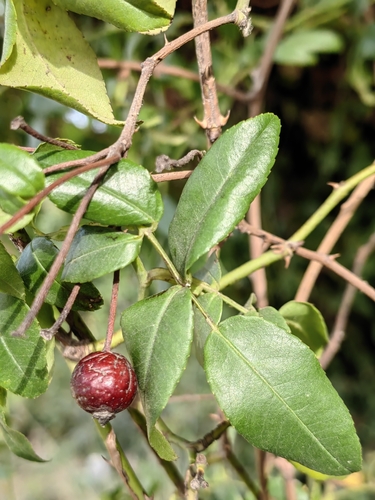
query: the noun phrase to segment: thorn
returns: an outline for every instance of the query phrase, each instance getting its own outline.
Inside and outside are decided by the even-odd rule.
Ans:
[[[207,120],[202,120],[202,121],[198,119],[198,118],[194,116],[194,119],[198,125],[202,126],[200,127],[206,130],[207,128]]]

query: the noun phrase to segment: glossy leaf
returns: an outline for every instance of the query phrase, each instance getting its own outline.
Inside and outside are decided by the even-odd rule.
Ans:
[[[216,252],[213,252],[208,258],[203,265],[198,271],[194,273],[194,277],[195,277],[201,281],[203,281],[214,287],[217,286],[221,278],[222,273],[218,256]]]
[[[142,242],[142,237],[101,227],[83,226],[77,233],[67,256],[62,276],[63,281],[83,283],[97,278],[114,271],[125,267],[129,264],[138,256]]]
[[[11,257],[6,250],[3,244],[0,241],[0,292],[1,292],[23,299],[25,295],[24,284],[21,277],[18,272],[14,263]]]
[[[207,338],[211,331],[211,329],[202,313],[194,305],[194,342],[196,358],[202,367],[204,364],[204,348]],[[198,301],[212,321],[217,325],[220,321],[223,307],[222,300],[219,296],[214,293],[206,293],[198,297]]]
[[[85,214],[85,218],[105,225],[130,226],[150,225],[159,221],[163,212],[163,206],[161,196],[156,184],[152,179],[148,171],[141,166],[127,160],[122,160],[117,165],[113,165],[105,177],[103,182],[94,195]],[[83,174],[70,180],[52,191],[50,198],[60,209],[70,213],[75,213],[83,196],[98,172],[98,169]],[[59,175],[48,176],[48,182],[52,183]]]
[[[218,331],[213,331],[206,342],[205,353],[205,368],[210,386],[225,414],[237,431],[256,447],[297,462],[311,469],[330,475],[344,475],[361,469],[361,448],[349,412],[329,381],[312,351],[298,339],[272,323],[256,317],[237,316],[228,319],[221,324]]]
[[[16,394],[26,397],[34,398],[45,392],[48,386],[48,373],[46,355],[46,344],[40,335],[40,329],[38,324],[35,319],[29,329],[28,329],[24,338],[16,338],[11,335],[14,330],[19,326],[29,310],[28,306],[22,301],[14,297],[0,293],[0,386]]]
[[[305,302],[290,301],[282,306],[280,309],[280,313],[285,319],[292,333],[299,338],[312,349],[315,353],[319,353],[323,347],[327,344],[329,339],[327,327],[323,318],[320,312],[313,304]]]
[[[57,247],[49,240],[43,237],[37,237],[24,249],[17,263],[17,268],[24,282],[27,289],[35,296],[47,275],[50,268],[58,253]],[[81,287],[73,308],[75,310],[86,310],[90,311],[98,309],[103,303],[99,292],[93,284],[89,283],[85,283]],[[54,281],[45,301],[49,304],[63,308],[71,292],[73,284],[61,281],[61,270]]]
[[[44,187],[44,175],[42,170],[37,161],[27,153],[12,145],[6,144],[0,144],[0,224],[6,223],[9,219]],[[34,210],[11,227],[7,232],[13,232],[24,227],[30,222],[38,211],[38,206]]]
[[[53,0],[55,4],[70,11],[97,18],[114,25],[121,29],[132,31],[151,33],[158,33],[168,27],[172,19],[175,7],[176,0],[107,0],[104,2],[100,0],[92,0],[88,2],[85,0]]]
[[[112,109],[106,91],[105,85],[93,51],[66,11],[47,0],[8,0],[10,12],[14,9],[16,13],[6,17],[7,26],[5,31],[6,39],[6,54],[3,58],[0,70],[0,84],[6,86],[32,91],[57,101],[109,124],[122,124],[114,119]],[[16,21],[16,32],[14,41],[14,27],[7,25]]]
[[[196,168],[184,188],[169,230],[169,245],[172,258],[181,274],[185,274],[198,259],[230,233],[244,216],[250,204],[265,183],[275,159],[279,140],[280,124],[279,119],[271,114],[263,114],[238,124],[227,131],[215,142]]]
[[[125,342],[136,372],[141,400],[143,405],[149,434],[173,392],[185,368],[190,352],[191,344],[193,335],[191,293],[189,289],[178,286],[174,286],[161,294],[140,301],[124,311],[121,321]]]
[[[9,449],[17,456],[33,462],[47,462],[43,459],[37,455],[28,439],[21,433],[11,428],[6,424],[5,419],[0,415],[0,428],[2,429],[4,440]]]
[[[276,63],[285,65],[302,66],[315,65],[318,61],[318,55],[321,53],[335,53],[340,52],[343,48],[343,41],[340,35],[333,31],[326,29],[318,29],[314,30],[303,30],[295,31],[280,41],[277,46],[274,57]]]

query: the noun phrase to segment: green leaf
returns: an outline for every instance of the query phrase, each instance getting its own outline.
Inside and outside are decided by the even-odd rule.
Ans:
[[[114,271],[125,267],[130,263],[138,256],[141,246],[143,238],[142,237],[117,231],[107,228],[87,226],[83,226],[77,233],[67,256],[62,276],[63,281],[83,283],[97,278]]]
[[[18,272],[14,263],[11,257],[6,250],[3,244],[0,241],[0,292],[8,294],[18,298],[23,299],[25,296],[24,284],[21,277]]]
[[[165,437],[155,426],[149,432],[149,442],[153,449],[157,452],[158,456],[164,460],[169,461],[177,460],[177,456],[168,440]]]
[[[10,12],[6,19],[6,55],[0,69],[0,85],[28,90],[50,98],[109,124],[122,124],[114,119],[112,109],[106,91],[105,85],[93,51],[66,11],[53,4],[50,0],[8,0]],[[16,20],[16,35],[14,44],[14,24]],[[13,8],[17,12],[14,16]]]
[[[172,259],[182,275],[206,252],[230,233],[244,216],[250,204],[266,181],[276,155],[280,129],[280,120],[272,114],[263,114],[238,124],[227,131],[219,138],[201,161],[187,182],[183,191],[169,230],[169,245]]]
[[[12,145],[6,144],[0,144],[0,209],[7,214],[13,215],[41,190],[44,188],[44,175],[42,170],[37,161],[24,151]]]
[[[317,353],[327,344],[329,339],[327,327],[323,318],[320,312],[313,304],[305,302],[290,301],[282,306],[280,309],[280,313],[285,319],[290,329],[292,334],[296,336],[309,346],[311,350]]]
[[[205,346],[205,368],[210,386],[225,414],[237,431],[256,447],[297,462],[316,471],[337,476],[360,470],[361,466],[361,449],[350,414],[323,371],[313,352],[297,338],[272,323],[256,317],[236,316],[224,321],[217,330],[210,334]]]
[[[4,414],[6,404],[7,396],[7,392],[4,388],[0,387],[0,414]]]
[[[211,329],[203,315],[195,305],[194,308],[194,342],[196,358],[203,368],[204,362],[204,347],[207,339],[211,331]],[[219,296],[214,293],[206,293],[198,297],[198,301],[212,321],[217,325],[220,321],[223,307],[222,300]]]
[[[126,345],[132,359],[138,382],[139,392],[144,409],[149,434],[173,392],[185,368],[189,356],[193,333],[192,324],[192,315],[191,293],[189,289],[178,286],[174,286],[163,293],[140,301],[124,311],[121,321],[122,328]]]
[[[128,160],[122,160],[117,164],[112,166],[106,175],[103,182],[94,195],[85,214],[85,218],[97,222],[107,225],[126,226],[133,226],[152,225],[159,221],[163,212],[163,206],[160,192],[146,169]],[[50,195],[50,199],[61,209],[70,213],[75,213],[83,196],[98,172],[98,169],[77,176],[55,189]],[[48,183],[51,183],[62,174],[58,174],[47,177]]]
[[[42,237],[37,237],[24,249],[17,263],[17,268],[24,282],[27,289],[35,296],[47,275],[50,268],[58,253],[58,249],[49,239]],[[92,311],[98,309],[103,304],[103,300],[95,286],[90,283],[85,283],[81,287],[72,310],[85,310]],[[61,280],[61,270],[54,281],[50,290],[45,300],[48,304],[55,305],[60,308],[64,307],[73,287],[72,283],[66,283]]]
[[[37,455],[33,449],[31,444],[27,438],[21,433],[15,430],[10,428],[6,423],[4,418],[2,418],[0,413],[0,426],[3,432],[4,440],[9,449],[17,456],[33,462],[47,462]]]
[[[5,4],[4,20],[5,22],[3,41],[2,55],[0,65],[1,66],[8,60],[12,52],[16,39],[17,26],[16,19],[17,21],[16,12],[13,3],[10,1],[6,1]]]
[[[28,306],[22,301],[14,297],[0,293],[0,385],[6,389],[16,394],[26,397],[34,398],[45,392],[48,386],[48,373],[46,357],[46,347],[45,342],[40,336],[40,327],[35,319],[29,329],[28,329],[24,338],[17,338],[10,335],[19,326],[29,310]]]
[[[291,332],[286,320],[284,318],[276,309],[270,306],[266,306],[268,307],[261,308],[259,311],[259,315],[264,319],[269,322],[270,322],[281,328],[285,330],[286,332],[291,333]]]
[[[194,277],[211,285],[212,286],[218,286],[222,274],[221,272],[221,268],[218,256],[216,252],[213,252],[208,258],[203,265],[198,271],[194,273]]]
[[[155,34],[167,28],[171,22],[174,12],[176,0],[107,0],[104,2],[100,0],[92,0],[88,2],[85,0],[52,0],[55,4],[70,11],[97,18],[114,25],[121,29]]]
[[[274,56],[274,62],[285,65],[293,65],[304,66],[313,65],[318,62],[318,54],[323,53],[336,53],[342,51],[343,47],[343,41],[340,35],[333,31],[326,29],[318,29],[309,31],[295,31],[281,40],[277,46]]]

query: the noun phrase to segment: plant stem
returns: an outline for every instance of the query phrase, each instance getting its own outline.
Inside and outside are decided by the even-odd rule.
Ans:
[[[121,478],[125,481],[130,491],[132,497],[136,500],[145,500],[145,498],[149,498],[130,464],[122,448],[114,434],[112,427],[109,423],[103,427],[95,420],[96,426],[111,457],[112,464],[119,474]],[[116,464],[118,456],[120,459],[120,463]],[[109,438],[114,438],[114,443],[111,442]]]
[[[340,201],[358,184],[365,179],[375,173],[375,162],[373,164],[359,172],[338,186],[327,199],[299,230],[293,234],[289,241],[297,242],[305,239]],[[286,252],[275,253],[272,251],[268,251],[256,259],[247,262],[241,266],[228,273],[222,277],[219,283],[219,291],[224,288],[247,276],[259,268],[267,266],[282,259],[286,256]]]
[[[216,294],[219,297],[226,303],[243,314],[247,314],[249,311],[247,308],[239,304],[235,301],[220,292],[215,288],[206,283],[201,281],[194,278],[192,282],[192,292],[200,290],[198,289],[202,289],[207,292]]]
[[[108,324],[105,342],[103,349],[103,351],[110,351],[111,349],[112,339],[114,331],[114,326],[118,299],[118,295],[120,278],[120,270],[114,271],[113,280],[112,292],[111,296],[110,309],[108,320]]]
[[[180,285],[185,286],[185,284],[174,265],[154,235],[151,230],[147,229],[149,230],[144,230],[144,234],[147,236],[150,241],[162,258],[167,266],[167,267],[175,281]]]

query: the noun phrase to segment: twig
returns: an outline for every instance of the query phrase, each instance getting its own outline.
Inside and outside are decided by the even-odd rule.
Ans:
[[[71,143],[51,138],[40,133],[26,123],[23,116],[19,116],[13,119],[10,126],[11,130],[16,130],[20,129],[29,135],[43,142],[49,143],[69,150],[74,150],[79,149]]]
[[[174,168],[179,168],[184,166],[194,159],[196,157],[202,159],[206,151],[191,150],[184,156],[178,160],[171,159],[170,157],[164,154],[160,155],[156,158],[155,167],[155,172],[160,173],[166,170],[168,171]]]
[[[233,452],[231,444],[228,437],[227,432],[223,436],[223,447],[225,454],[226,458],[238,475],[246,485],[253,494],[257,500],[262,500],[261,492],[258,487],[253,480],[249,475],[241,463],[238,459]]]
[[[195,119],[200,126],[205,130],[209,145],[215,142],[217,138],[221,135],[222,126],[225,125],[229,117],[229,113],[225,117],[221,115],[218,100],[216,88],[216,84],[213,72],[209,33],[206,32],[196,37],[195,40],[196,53],[199,72],[202,100],[204,112],[204,117],[202,121]],[[208,20],[207,7],[207,0],[193,0],[192,5],[192,10],[194,22],[194,28],[206,24]]]
[[[336,318],[329,342],[320,358],[320,363],[323,368],[326,369],[340,348],[345,336],[345,332],[349,316],[357,289],[350,284],[347,284]],[[363,268],[369,256],[375,249],[375,232],[369,239],[367,243],[363,245],[358,249],[353,266],[353,273],[358,276],[361,276]]]
[[[80,222],[85,213],[90,202],[106,173],[111,166],[111,162],[109,165],[103,166],[93,181],[83,197],[77,210],[73,218],[65,239],[63,244],[44,281],[37,295],[34,300],[32,305],[21,325],[11,334],[16,337],[23,337],[26,331],[29,327],[42,306],[45,299],[68,253],[75,235],[79,227]]]
[[[108,159],[109,149],[111,148],[105,148],[99,152],[81,159],[73,160],[46,167],[43,171],[46,176],[55,173],[59,171],[77,167],[85,166],[89,163],[94,163],[98,162],[104,158]]]
[[[124,155],[131,145],[131,139],[136,128],[137,119],[141,108],[147,84],[157,65],[165,59],[169,55],[181,47],[188,42],[193,40],[196,36],[225,24],[232,23],[238,23],[242,21],[243,15],[241,16],[239,12],[235,11],[230,14],[208,22],[189,31],[171,42],[167,42],[164,47],[152,56],[146,59],[142,66],[141,74],[134,97],[128,115],[124,128],[119,138],[110,149]]]
[[[346,268],[335,261],[335,256],[326,255],[304,248],[293,241],[287,241],[263,230],[260,230],[251,226],[243,220],[237,228],[241,231],[264,239],[268,242],[274,244],[274,248],[279,254],[272,260],[275,261],[287,257],[294,253],[309,260],[316,260],[352,285],[356,288],[361,291],[374,301],[375,301],[375,289]],[[220,289],[224,288],[223,284],[223,279],[220,282]],[[225,281],[224,285],[228,285]]]
[[[180,496],[183,498],[185,493],[184,479],[183,479],[174,463],[165,460],[159,457],[156,451],[151,447],[150,447],[153,452],[157,458],[159,462],[166,472],[168,476],[175,485]],[[131,417],[142,433],[148,441],[147,427],[145,418],[140,411],[132,407],[128,409],[128,410]]]
[[[72,289],[68,299],[63,308],[58,319],[56,321],[50,328],[41,330],[41,336],[47,340],[51,340],[60,328],[66,319],[70,312],[73,306],[80,289],[81,284],[76,284]]]
[[[15,214],[14,214],[10,220],[3,224],[0,228],[0,234],[2,234],[11,227],[25,215],[27,214],[36,206],[55,188],[72,178],[90,170],[98,168],[118,161],[118,157],[113,156],[103,160],[99,161],[95,163],[91,163],[78,168],[73,171],[68,172],[57,179],[52,183],[37,194]]]
[[[113,277],[113,282],[111,298],[110,307],[107,330],[105,342],[103,349],[103,351],[110,351],[111,349],[112,339],[114,331],[114,325],[115,321],[118,297],[120,278],[120,270],[115,270]]]
[[[371,176],[363,181],[355,188],[346,202],[341,205],[339,213],[332,225],[330,227],[318,248],[316,252],[323,253],[329,253],[339,238],[346,227],[349,223],[358,207],[370,191],[374,186],[375,176]],[[295,297],[296,301],[307,301],[317,278],[323,266],[317,262],[311,262],[307,268],[301,281]]]

